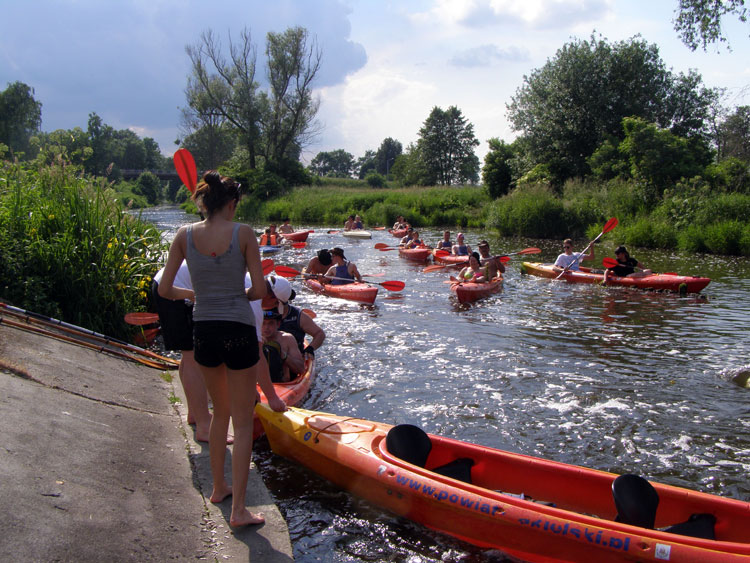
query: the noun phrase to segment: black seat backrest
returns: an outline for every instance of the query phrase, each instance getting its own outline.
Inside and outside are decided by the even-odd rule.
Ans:
[[[474,460],[470,458],[457,458],[451,462],[431,470],[436,473],[458,480],[468,483],[472,483],[471,474],[471,469],[474,464]]]
[[[708,513],[697,513],[691,515],[689,519],[685,522],[673,525],[663,529],[664,531],[681,535],[706,539],[715,540],[715,533],[714,529],[716,521],[716,517]]]
[[[386,439],[386,446],[388,451],[393,455],[407,462],[421,467],[425,466],[427,459],[432,448],[432,444],[429,437],[423,430],[416,426],[408,424],[403,424],[392,427],[388,433]]]
[[[616,521],[640,527],[652,529],[654,526],[659,497],[655,489],[646,479],[634,474],[626,474],[618,477],[613,481],[612,491],[617,513]]]

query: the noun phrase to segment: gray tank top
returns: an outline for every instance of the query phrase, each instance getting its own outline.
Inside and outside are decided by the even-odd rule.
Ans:
[[[230,245],[227,251],[219,256],[208,256],[201,254],[195,246],[192,234],[192,224],[187,227],[187,254],[186,258],[195,294],[193,317],[194,321],[232,321],[255,326],[254,318],[245,292],[244,281],[247,268],[244,255],[240,251],[238,239],[239,224],[235,224]]]

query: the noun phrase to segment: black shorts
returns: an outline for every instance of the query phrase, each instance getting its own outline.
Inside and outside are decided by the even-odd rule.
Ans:
[[[259,345],[255,326],[237,322],[227,321],[196,321],[193,328],[195,346],[194,357],[198,364],[207,367],[217,367],[222,364],[233,370],[240,370],[249,368],[255,365],[259,359]]]
[[[165,349],[170,350],[189,351],[193,350],[193,330],[192,305],[187,305],[185,300],[172,300],[164,298],[158,294],[158,282],[152,282],[152,294],[159,318]]]

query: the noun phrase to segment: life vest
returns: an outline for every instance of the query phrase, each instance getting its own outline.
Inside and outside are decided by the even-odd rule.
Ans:
[[[443,240],[437,245],[439,249],[440,248],[448,248],[448,249],[452,248],[453,244],[452,242]]]
[[[348,269],[349,262],[345,260],[345,263],[336,267],[334,276],[337,278],[346,278],[344,279],[333,279],[331,283],[333,285],[342,285],[354,282],[354,278],[349,274]],[[349,280],[351,281],[344,281]]]
[[[463,245],[459,246],[457,244],[457,251],[456,255],[467,256],[468,256],[468,249],[467,245]]]
[[[264,233],[260,238],[260,246],[275,246],[279,244],[279,235],[275,233],[268,235]]]
[[[283,366],[284,361],[282,360],[280,344],[274,340],[263,344],[263,352],[268,364],[270,377],[273,383],[279,383],[283,382],[283,377],[284,373]]]
[[[305,345],[305,333],[301,326],[301,316],[302,314],[300,309],[290,305],[288,305],[288,313],[282,320],[279,330],[293,335],[297,341],[300,352],[303,352]]]

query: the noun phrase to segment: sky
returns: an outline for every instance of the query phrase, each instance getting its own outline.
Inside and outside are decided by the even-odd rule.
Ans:
[[[263,82],[265,35],[299,25],[307,28],[322,50],[322,65],[313,87],[320,100],[318,136],[302,152],[305,163],[321,151],[344,149],[358,158],[390,136],[406,146],[417,140],[419,130],[433,107],[457,106],[474,127],[480,160],[487,152],[487,140],[495,136],[510,143],[517,135],[507,119],[507,106],[528,75],[548,62],[568,41],[590,38],[593,32],[613,43],[639,35],[659,47],[661,59],[676,73],[697,69],[707,86],[727,88],[726,106],[750,105],[750,25],[730,19],[724,25],[732,50],[722,47],[693,52],[682,44],[672,26],[676,0],[216,0],[0,0],[0,91],[17,80],[33,87],[35,99],[42,103],[42,130],[86,128],[89,114],[95,111],[107,125],[156,139],[164,155],[171,155],[178,147],[180,108],[186,106],[184,93],[191,65],[184,47],[199,43],[201,34],[209,29],[226,45],[246,27],[252,33],[258,54],[258,79]]]

